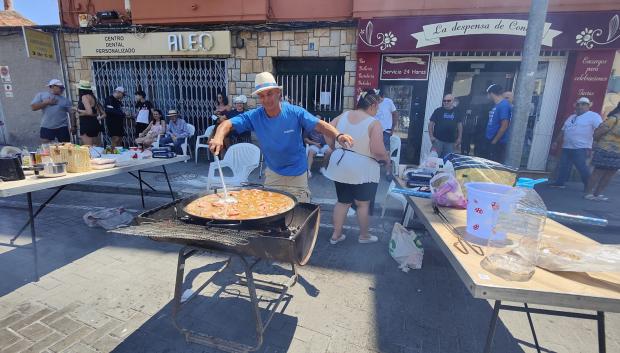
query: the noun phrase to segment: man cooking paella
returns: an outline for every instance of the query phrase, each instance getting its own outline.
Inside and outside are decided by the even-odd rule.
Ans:
[[[236,116],[221,123],[214,136],[209,142],[211,151],[217,156],[223,147],[225,138],[233,129],[238,135],[248,131],[254,131],[259,141],[267,167],[265,185],[272,188],[288,192],[293,195],[301,202],[310,202],[310,193],[308,185],[306,150],[303,143],[302,131],[308,132],[314,130],[322,134],[329,140],[334,140],[347,147],[351,147],[354,141],[350,135],[342,134],[333,126],[319,119],[301,107],[281,101],[282,87],[278,85],[273,75],[267,71],[257,75],[255,79],[255,90],[252,95],[258,96],[261,107]]]

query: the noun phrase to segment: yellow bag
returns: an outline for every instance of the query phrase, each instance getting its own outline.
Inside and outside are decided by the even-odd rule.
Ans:
[[[463,184],[470,182],[486,182],[514,186],[517,176],[517,169],[489,160],[483,158],[454,154],[448,155],[448,160],[452,163],[456,178],[460,185],[466,197],[466,189]]]

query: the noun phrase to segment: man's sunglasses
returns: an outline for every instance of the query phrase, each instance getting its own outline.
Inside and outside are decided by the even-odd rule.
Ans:
[[[64,86],[53,85],[49,87],[58,87],[62,90],[66,89],[65,88]]]

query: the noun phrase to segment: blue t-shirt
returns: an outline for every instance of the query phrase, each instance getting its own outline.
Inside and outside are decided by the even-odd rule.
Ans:
[[[504,99],[494,106],[489,112],[489,117],[486,130],[486,138],[489,140],[493,140],[499,130],[501,126],[501,121],[506,120],[510,121],[512,116],[512,107],[508,101]],[[500,139],[499,143],[505,144],[508,140],[508,129]]]
[[[277,117],[269,118],[263,107],[246,112],[229,119],[235,131],[240,134],[247,131],[254,131],[259,141],[267,167],[279,175],[288,176],[299,176],[306,172],[307,168],[306,153],[302,136],[302,130],[310,131],[314,129],[319,120],[303,108],[283,102],[281,106],[281,112]]]

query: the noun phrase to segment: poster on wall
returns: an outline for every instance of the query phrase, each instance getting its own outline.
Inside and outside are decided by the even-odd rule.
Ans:
[[[419,55],[382,55],[380,75],[381,80],[428,80],[428,75],[430,60],[430,54],[423,54]]]
[[[378,88],[379,84],[379,74],[378,70],[380,58],[380,54],[374,53],[358,53],[357,59],[356,80],[355,88],[356,97],[360,94],[362,90],[369,88]]]
[[[2,81],[2,83],[10,83],[11,81],[10,71],[8,66],[0,66],[0,78]]]

